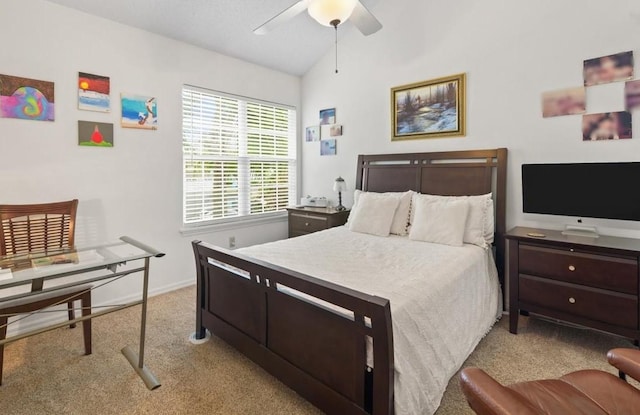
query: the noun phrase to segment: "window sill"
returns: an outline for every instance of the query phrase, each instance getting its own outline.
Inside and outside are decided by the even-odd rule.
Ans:
[[[188,236],[202,234],[210,233],[218,231],[232,230],[242,228],[253,227],[262,225],[287,221],[288,216],[286,211],[282,212],[272,213],[253,217],[249,216],[240,218],[224,219],[210,223],[198,225],[190,225],[184,226],[180,229],[180,233],[184,236]]]

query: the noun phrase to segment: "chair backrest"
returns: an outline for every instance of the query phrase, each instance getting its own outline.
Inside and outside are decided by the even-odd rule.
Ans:
[[[20,205],[0,205],[0,255],[18,254],[35,251],[44,251],[74,246],[75,223],[78,200],[74,199],[70,201],[40,204]]]

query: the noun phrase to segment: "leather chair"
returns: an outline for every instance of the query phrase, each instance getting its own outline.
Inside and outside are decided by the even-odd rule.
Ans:
[[[20,205],[0,205],[0,255],[26,254],[59,250],[63,248],[74,248],[75,222],[78,200],[74,199],[70,201],[42,204]],[[67,303],[68,319],[75,320],[74,303],[77,299],[81,301],[82,316],[91,315],[91,285],[86,285],[78,286],[44,292],[30,296],[6,301],[0,301],[0,340],[5,340],[9,318],[16,315],[32,313],[50,307]],[[92,354],[91,329],[91,319],[82,320],[85,354]],[[2,382],[2,376],[4,345],[0,345],[0,386]],[[77,324],[71,323],[69,328],[75,328]]]
[[[472,367],[466,368],[461,372],[461,383],[462,389],[471,408],[479,415],[623,415],[640,414],[640,391],[625,381],[627,375],[640,381],[640,351],[632,349],[613,349],[607,354],[609,363],[619,370],[619,377],[599,370],[583,370],[567,374],[558,379],[540,380],[518,383],[506,387],[500,384],[481,369]]]

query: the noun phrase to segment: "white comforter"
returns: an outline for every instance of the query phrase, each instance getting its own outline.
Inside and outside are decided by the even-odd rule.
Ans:
[[[395,415],[433,414],[438,407],[448,382],[500,315],[501,297],[495,264],[489,252],[476,246],[453,247],[410,240],[406,237],[391,236],[387,238],[351,232],[344,226],[304,236],[250,247],[237,250],[244,254],[363,292],[389,299],[391,308],[395,365]]]

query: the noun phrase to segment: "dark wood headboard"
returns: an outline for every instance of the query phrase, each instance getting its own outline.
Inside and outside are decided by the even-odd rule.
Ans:
[[[495,233],[494,244],[496,248],[496,264],[504,294],[505,243],[506,221],[506,194],[507,148],[497,149],[420,153],[365,155],[358,155],[356,188],[365,191],[383,192],[412,190],[422,193],[450,196],[493,194],[495,210]]]

